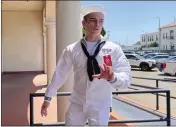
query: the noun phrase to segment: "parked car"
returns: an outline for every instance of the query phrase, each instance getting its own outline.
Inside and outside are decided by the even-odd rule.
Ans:
[[[149,54],[145,54],[144,57],[145,58],[151,58],[158,55],[170,55],[167,53],[147,53]]]
[[[126,58],[128,59],[130,64],[132,68],[141,68],[142,71],[148,71],[156,67],[156,61],[151,59],[146,59],[143,57],[137,54],[125,54]]]
[[[125,55],[126,54],[135,54],[135,52],[133,51],[123,51]]]
[[[135,53],[142,56],[146,53],[144,51],[138,51]]]
[[[170,56],[168,55],[157,55],[152,57],[149,59],[154,59],[156,62],[157,63],[160,61],[168,59]]]
[[[156,61],[156,64],[163,63],[171,60],[175,60],[176,58],[176,56],[169,56],[168,58],[164,59],[160,59]]]
[[[170,61],[173,62],[171,61],[176,61],[176,56],[171,56],[167,59],[158,61],[159,62],[156,62],[158,70],[161,72],[162,72],[165,66],[165,63]]]
[[[145,54],[152,53],[152,51],[144,51]]]
[[[166,74],[168,74],[172,76],[176,76],[176,58],[175,60],[171,60],[161,64],[162,68],[160,68],[161,70],[160,71]]]

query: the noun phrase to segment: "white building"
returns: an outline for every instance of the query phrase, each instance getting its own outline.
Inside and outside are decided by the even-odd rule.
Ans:
[[[155,43],[159,44],[159,32],[153,32],[151,33],[146,33],[141,35],[140,38],[141,44],[145,47],[150,47],[150,44],[157,42]]]
[[[161,38],[160,36],[161,42],[159,42],[159,32],[154,32],[142,34],[141,33],[140,40],[142,44],[143,48],[142,50],[159,50],[159,49],[163,51],[170,50],[175,50],[176,48],[176,21],[174,22],[173,22],[162,27],[161,28]],[[158,44],[155,47],[151,47],[150,45],[155,42]]]
[[[176,50],[176,21],[174,22],[173,22],[162,27],[161,28],[161,50]]]
[[[130,46],[120,45],[123,51],[137,51],[141,49],[141,45],[142,46],[140,41],[137,42],[137,43]]]
[[[122,50],[125,51],[133,51],[135,49],[134,45],[130,46],[127,46],[121,45]]]

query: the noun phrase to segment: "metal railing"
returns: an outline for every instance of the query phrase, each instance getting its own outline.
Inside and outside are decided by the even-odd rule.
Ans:
[[[141,77],[137,77],[133,76],[132,78],[140,79],[151,80],[155,80],[156,82],[156,87],[142,86],[146,88],[148,88],[146,87],[153,89],[158,89],[159,87],[159,81],[166,82],[172,82],[176,83],[176,79],[170,78],[163,78],[165,79],[157,78],[151,78]],[[156,94],[156,110],[159,110],[159,96],[164,96],[157,93]],[[141,85],[133,84],[131,85],[134,86],[139,86]],[[176,99],[176,97],[171,96],[173,97],[170,98]]]
[[[170,90],[162,89],[156,89],[154,90],[147,90],[143,91],[145,90],[131,91],[120,91],[112,92],[113,96],[115,94],[138,94],[155,93],[166,93],[166,103],[167,109],[166,107],[167,114],[166,112],[166,117],[162,117],[158,119],[149,119],[133,120],[110,120],[109,123],[131,123],[148,122],[157,122],[166,121],[168,127],[169,126],[171,125],[171,118],[170,101]],[[34,101],[34,97],[43,97],[44,95],[44,93],[31,93],[30,96],[30,126],[35,126],[44,125],[42,126],[48,125],[46,126],[51,125],[57,125],[62,126],[66,124],[64,122],[52,123],[47,124],[45,123],[34,123],[34,107],[33,103]],[[69,96],[72,94],[69,92],[61,92],[57,93],[57,96]]]

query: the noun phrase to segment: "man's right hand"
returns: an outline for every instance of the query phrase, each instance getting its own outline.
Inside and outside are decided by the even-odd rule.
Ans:
[[[41,113],[42,117],[45,116],[46,118],[47,114],[47,110],[50,104],[50,102],[44,101],[41,108]]]

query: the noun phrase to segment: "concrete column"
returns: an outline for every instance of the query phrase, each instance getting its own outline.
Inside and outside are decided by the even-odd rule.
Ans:
[[[54,71],[56,67],[56,27],[55,22],[47,22],[46,25],[46,47],[47,51],[46,52],[47,56],[46,54],[47,58],[47,83],[49,83],[51,81]]]
[[[44,49],[43,47],[44,53],[44,62],[43,60],[44,64],[44,72],[46,75],[47,71],[47,59],[46,46],[46,25],[45,27],[46,22],[46,18],[45,13],[46,13],[46,9],[43,9],[43,35]]]
[[[47,49],[46,42],[46,33],[43,33],[43,37],[44,47],[43,51],[44,49],[44,62],[43,60],[44,64],[44,73],[47,74],[47,51],[46,47]]]
[[[81,39],[82,32],[81,28],[80,11],[81,8],[80,1],[56,1],[56,52],[57,62],[63,50],[66,46],[79,40],[80,39]],[[68,98],[69,97],[58,97],[58,103],[57,101],[58,106],[58,110],[57,108],[58,114],[58,121],[61,122],[65,121],[65,113],[69,105]],[[59,90],[59,92],[71,92],[73,85],[73,72],[69,72],[69,75],[66,82],[64,84]]]
[[[1,50],[2,48],[1,55],[1,75],[3,72],[3,68],[4,70],[3,63],[4,59],[3,52],[3,44],[2,42],[2,46]]]

